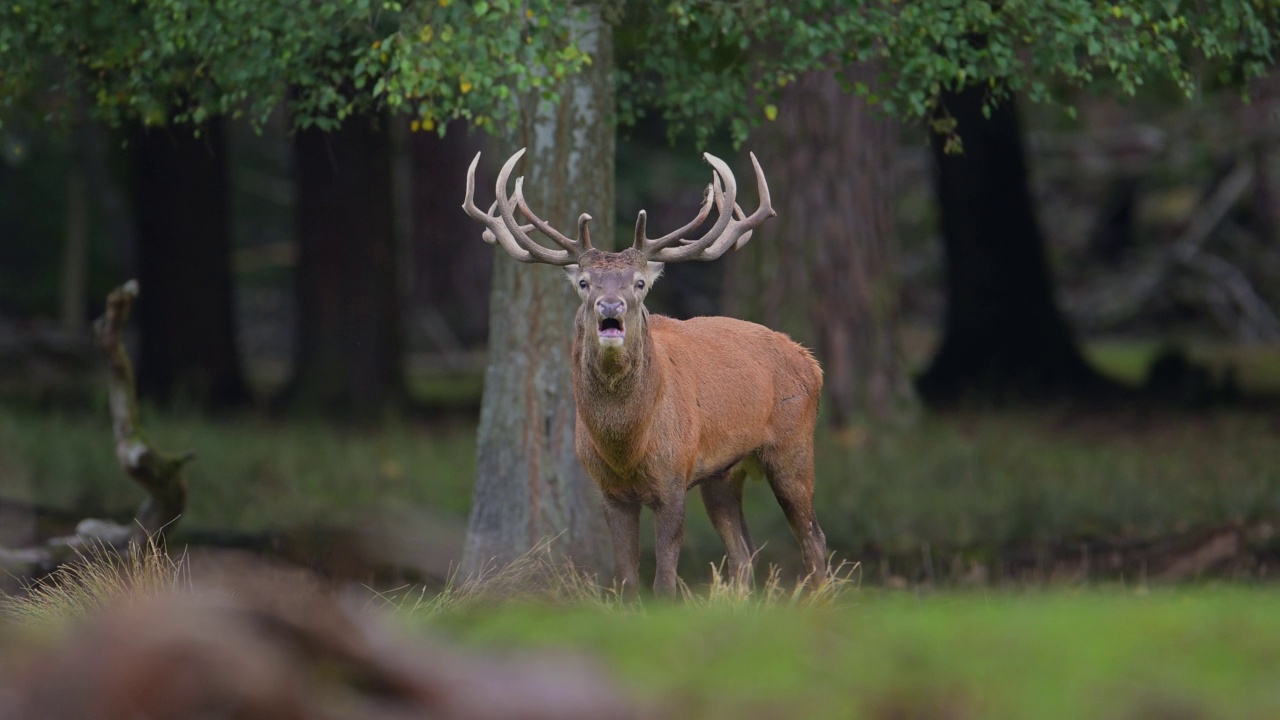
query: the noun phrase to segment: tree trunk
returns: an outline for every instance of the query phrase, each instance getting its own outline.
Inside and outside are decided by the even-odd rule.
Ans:
[[[606,574],[611,571],[611,553],[598,494],[580,465],[574,449],[574,405],[571,382],[573,318],[578,299],[560,269],[542,265],[526,266],[502,255],[495,260],[490,319],[490,359],[486,376],[478,439],[477,477],[462,573],[472,574],[488,564],[506,564],[545,539],[555,539],[551,549],[589,571]],[[613,89],[611,83],[612,31],[595,9],[580,31],[582,46],[592,54],[593,64],[562,89],[562,102],[555,108],[534,112],[535,101],[529,99],[514,146],[530,148],[518,171],[526,177],[525,193],[531,207],[550,223],[571,233],[578,213],[589,212],[596,218],[592,234],[597,246],[609,248],[613,234],[614,166]],[[479,243],[480,227],[473,224],[469,237]]]
[[[478,136],[468,135],[462,123],[455,123],[445,137],[429,132],[412,134],[409,144],[411,157],[410,173],[412,226],[410,233],[414,262],[413,285],[414,312],[420,325],[438,350],[451,351],[480,345],[487,336],[494,249],[486,244],[476,242],[475,224],[461,209],[457,190],[471,160],[484,144]],[[493,175],[477,171],[477,186],[486,189],[493,185]]]
[[[199,138],[186,126],[135,131],[131,146],[139,280],[146,295],[139,299],[138,316],[140,330],[139,389],[146,396],[162,402],[180,399],[206,409],[244,404],[249,398],[242,374],[236,339],[232,285],[226,163],[221,122],[215,119],[201,129]]]
[[[314,127],[298,131],[295,137],[298,189],[297,203],[300,252],[295,284],[298,301],[298,338],[293,381],[286,393],[286,404],[295,409],[315,411],[346,418],[372,421],[404,399],[400,306],[397,280],[390,135],[378,116],[350,117],[338,130],[328,133]]]
[[[80,126],[72,135],[73,150],[66,180],[66,208],[63,262],[60,291],[60,322],[64,331],[70,334],[83,333],[86,328],[87,272],[89,253],[88,193],[84,139],[89,131]]]
[[[832,73],[813,73],[787,87],[776,123],[762,131],[761,159],[775,192],[779,217],[759,230],[760,236],[746,247],[757,256],[756,272],[729,279],[736,295],[762,298],[759,319],[814,347],[826,373],[824,407],[827,419],[838,428],[869,419],[881,422],[899,420],[913,411],[914,395],[898,338],[898,295],[893,262],[894,234],[891,163],[897,139],[897,124],[873,113],[861,99],[844,92]]]
[[[982,114],[983,87],[945,95],[945,106],[958,122],[957,131],[963,141],[963,154],[945,154],[945,137],[933,136],[933,153],[939,171],[936,184],[945,248],[948,307],[941,346],[917,385],[923,399],[934,405],[974,399],[1005,401],[1088,397],[1113,389],[1086,363],[1055,300],[1043,239],[1034,214],[1015,103],[1005,102],[996,107],[988,120]]]

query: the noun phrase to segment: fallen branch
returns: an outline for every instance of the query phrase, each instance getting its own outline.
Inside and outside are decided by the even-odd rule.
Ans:
[[[122,341],[122,334],[139,291],[138,282],[131,280],[108,294],[104,315],[96,320],[93,327],[96,345],[107,361],[109,402],[117,459],[122,469],[145,489],[148,495],[131,523],[124,525],[103,519],[87,518],[78,523],[73,536],[51,538],[41,546],[12,549],[0,547],[0,570],[22,575],[46,572],[80,555],[83,547],[111,548],[124,552],[131,546],[148,539],[162,541],[164,532],[172,529],[185,509],[188,487],[183,468],[194,456],[191,452],[176,457],[156,450],[145,437],[140,425],[133,368]]]
[[[1240,161],[1193,213],[1182,233],[1144,270],[1126,272],[1114,282],[1072,303],[1072,315],[1090,327],[1112,327],[1137,315],[1165,290],[1179,268],[1191,268],[1225,287],[1226,291],[1264,336],[1273,330],[1274,316],[1242,274],[1215,258],[1206,260],[1204,246],[1250,187],[1256,171],[1252,161]]]
[[[181,456],[166,455],[153,448],[140,428],[133,368],[120,338],[139,290],[137,281],[131,280],[109,294],[105,312],[94,324],[95,341],[108,363],[109,402],[116,445],[116,457],[123,470],[146,490],[149,496],[137,514],[137,530],[134,534],[156,535],[177,521],[186,506],[187,484],[182,468],[195,456],[189,452]]]

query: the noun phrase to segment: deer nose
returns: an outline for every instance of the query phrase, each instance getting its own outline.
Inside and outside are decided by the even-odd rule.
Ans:
[[[619,298],[615,297],[607,297],[600,299],[597,303],[597,308],[600,315],[606,318],[616,318],[623,315],[625,308],[625,302]]]

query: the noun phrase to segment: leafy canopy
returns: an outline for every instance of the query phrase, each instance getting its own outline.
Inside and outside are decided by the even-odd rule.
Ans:
[[[751,125],[774,119],[778,92],[804,71],[840,69],[869,61],[881,72],[877,84],[854,83],[852,88],[892,115],[913,119],[931,119],[944,133],[954,127],[940,102],[943,93],[979,84],[988,87],[988,109],[1015,92],[1038,102],[1054,100],[1054,88],[1108,83],[1129,96],[1149,82],[1168,81],[1189,97],[1202,85],[1205,72],[1225,73],[1225,80],[1239,81],[1265,74],[1280,50],[1280,3],[1275,0],[1144,0],[1114,3],[1091,0],[790,0],[673,0],[665,3],[631,2],[619,38],[631,62],[622,65],[620,109],[625,120],[640,115],[645,107],[658,107],[675,133],[689,126],[702,135],[711,124],[730,123],[735,139],[741,142]]]
[[[591,62],[574,33],[587,6],[552,0],[428,0],[402,3],[367,0],[219,0],[195,4],[185,0],[19,0],[0,7],[0,118],[35,109],[40,117],[60,117],[81,96],[98,115],[115,124],[134,117],[150,123],[199,122],[213,115],[244,116],[259,124],[284,101],[297,124],[330,129],[351,113],[379,105],[413,115],[418,129],[442,129],[447,120],[462,118],[482,127],[513,123],[523,104],[554,101],[561,81]],[[874,62],[880,81],[851,87],[895,116],[930,119],[948,132],[943,93],[976,84],[987,86],[989,105],[1017,92],[1037,101],[1054,100],[1056,88],[1106,83],[1130,95],[1146,84],[1165,81],[1190,96],[1207,80],[1237,82],[1263,74],[1275,63],[1280,40],[1280,4],[1274,0],[1143,0],[1115,3],[1092,0],[676,0],[601,0],[596,7],[617,27],[619,120],[633,122],[650,107],[663,115],[674,132],[691,129],[701,136],[727,124],[740,141],[752,125],[773,119],[780,90],[802,73]]]
[[[480,126],[512,120],[515,93],[554,100],[555,80],[577,72],[590,59],[578,50],[567,29],[582,11],[558,0],[389,2],[365,0],[219,0],[193,3],[186,0],[50,0],[20,0],[0,8],[0,119],[34,109],[42,119],[63,119],[79,99],[88,97],[95,114],[113,124],[136,118],[146,123],[201,122],[213,115],[243,116],[260,125],[284,101],[297,125],[331,129],[352,113],[380,104],[417,115],[419,128],[431,129],[458,117]]]

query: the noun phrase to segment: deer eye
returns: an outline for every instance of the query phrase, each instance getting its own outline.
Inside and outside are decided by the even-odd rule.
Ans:
[[[641,279],[636,281],[636,288],[637,290],[641,290],[645,287],[645,283],[643,279]]]
[[[588,286],[588,282],[584,279],[580,279],[578,285],[581,289],[585,290]]]

